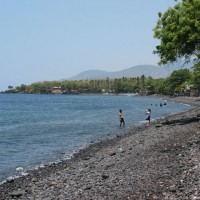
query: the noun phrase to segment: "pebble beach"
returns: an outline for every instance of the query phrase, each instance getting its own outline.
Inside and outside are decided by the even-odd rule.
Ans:
[[[170,200],[183,199],[200,199],[200,103],[200,99],[195,97],[178,97],[172,98],[166,97],[162,97],[163,99],[190,104],[191,108],[189,111],[165,117],[152,123],[149,127],[139,126],[125,134],[112,139],[93,144],[77,153],[73,158],[59,163],[46,166],[37,170],[31,171],[26,176],[7,181],[0,186],[0,200],[14,199],[27,200],[112,200],[131,199],[135,200],[170,199]]]

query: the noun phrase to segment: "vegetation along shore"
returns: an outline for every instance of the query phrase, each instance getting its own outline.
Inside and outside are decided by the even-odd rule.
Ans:
[[[195,73],[187,69],[174,70],[169,77],[165,78],[160,78],[156,79],[151,77],[146,77],[143,75],[140,77],[125,77],[113,79],[108,78],[100,80],[75,80],[53,81],[46,81],[34,83],[27,85],[23,84],[14,88],[13,86],[8,86],[8,90],[1,93],[15,93],[38,94],[86,94],[97,93],[108,94],[131,93],[136,93],[142,95],[156,94],[169,95],[179,94],[180,95],[189,95],[193,90],[193,95],[197,95],[200,93],[198,79],[195,79]]]
[[[0,199],[46,199],[129,199],[196,199],[200,198],[200,183],[199,179],[200,175],[199,157],[200,153],[200,99],[188,97],[165,98],[165,99],[184,103],[191,104],[191,109],[187,112],[176,114],[154,122],[150,127],[138,127],[126,134],[112,139],[94,144],[78,153],[70,160],[44,167],[35,171],[30,171],[27,176],[12,180],[0,185]]]

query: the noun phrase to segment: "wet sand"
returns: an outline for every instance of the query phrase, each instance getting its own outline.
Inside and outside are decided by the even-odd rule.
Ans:
[[[200,199],[200,123],[197,116],[200,114],[200,98],[181,97],[171,98],[163,97],[163,99],[186,103],[192,105],[191,110],[186,112],[167,117],[152,123],[150,127],[140,127],[136,128],[125,135],[116,137],[116,138],[94,144],[75,155],[73,159],[49,166],[32,172],[27,176],[7,182],[0,186],[0,199],[4,200],[9,199],[21,199],[26,200],[30,199],[53,200],[57,199],[62,200],[67,199],[88,200],[99,199],[103,200],[122,199],[181,199]]]

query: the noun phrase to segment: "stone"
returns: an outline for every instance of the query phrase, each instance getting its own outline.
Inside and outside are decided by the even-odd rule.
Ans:
[[[89,160],[91,158],[89,157],[83,157],[82,160]]]
[[[174,184],[173,186],[169,186],[171,187],[169,188],[171,192],[176,192],[176,188]]]
[[[157,128],[162,127],[162,124],[155,124],[156,129]]]
[[[32,178],[31,180],[32,182],[36,182],[38,181],[34,178]]]
[[[110,156],[112,156],[116,155],[116,152],[113,152],[109,153]]]
[[[111,163],[113,162],[106,164],[105,167],[106,170],[115,165],[115,163]]]
[[[105,179],[109,178],[109,175],[105,173],[103,173],[102,176],[103,179]]]
[[[11,193],[10,194],[11,197],[17,197],[17,198],[25,194],[25,191],[23,190],[16,190],[18,191],[14,191]]]
[[[86,185],[84,189],[84,190],[88,190],[92,189],[92,185]]]

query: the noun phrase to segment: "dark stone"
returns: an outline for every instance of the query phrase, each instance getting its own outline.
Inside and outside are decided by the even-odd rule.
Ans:
[[[171,192],[176,192],[176,187],[175,186],[171,186],[170,189]]]
[[[92,187],[92,185],[87,185],[84,189],[86,190],[90,190]]]
[[[110,178],[109,177],[109,175],[104,173],[102,175],[103,180],[104,179]]]
[[[162,127],[162,124],[155,124],[156,129],[157,128]]]
[[[9,183],[13,183],[14,181],[14,179],[11,179],[6,181]]]
[[[91,158],[89,157],[83,157],[82,160],[89,160]]]
[[[116,155],[116,152],[112,152],[108,155],[112,156]]]

